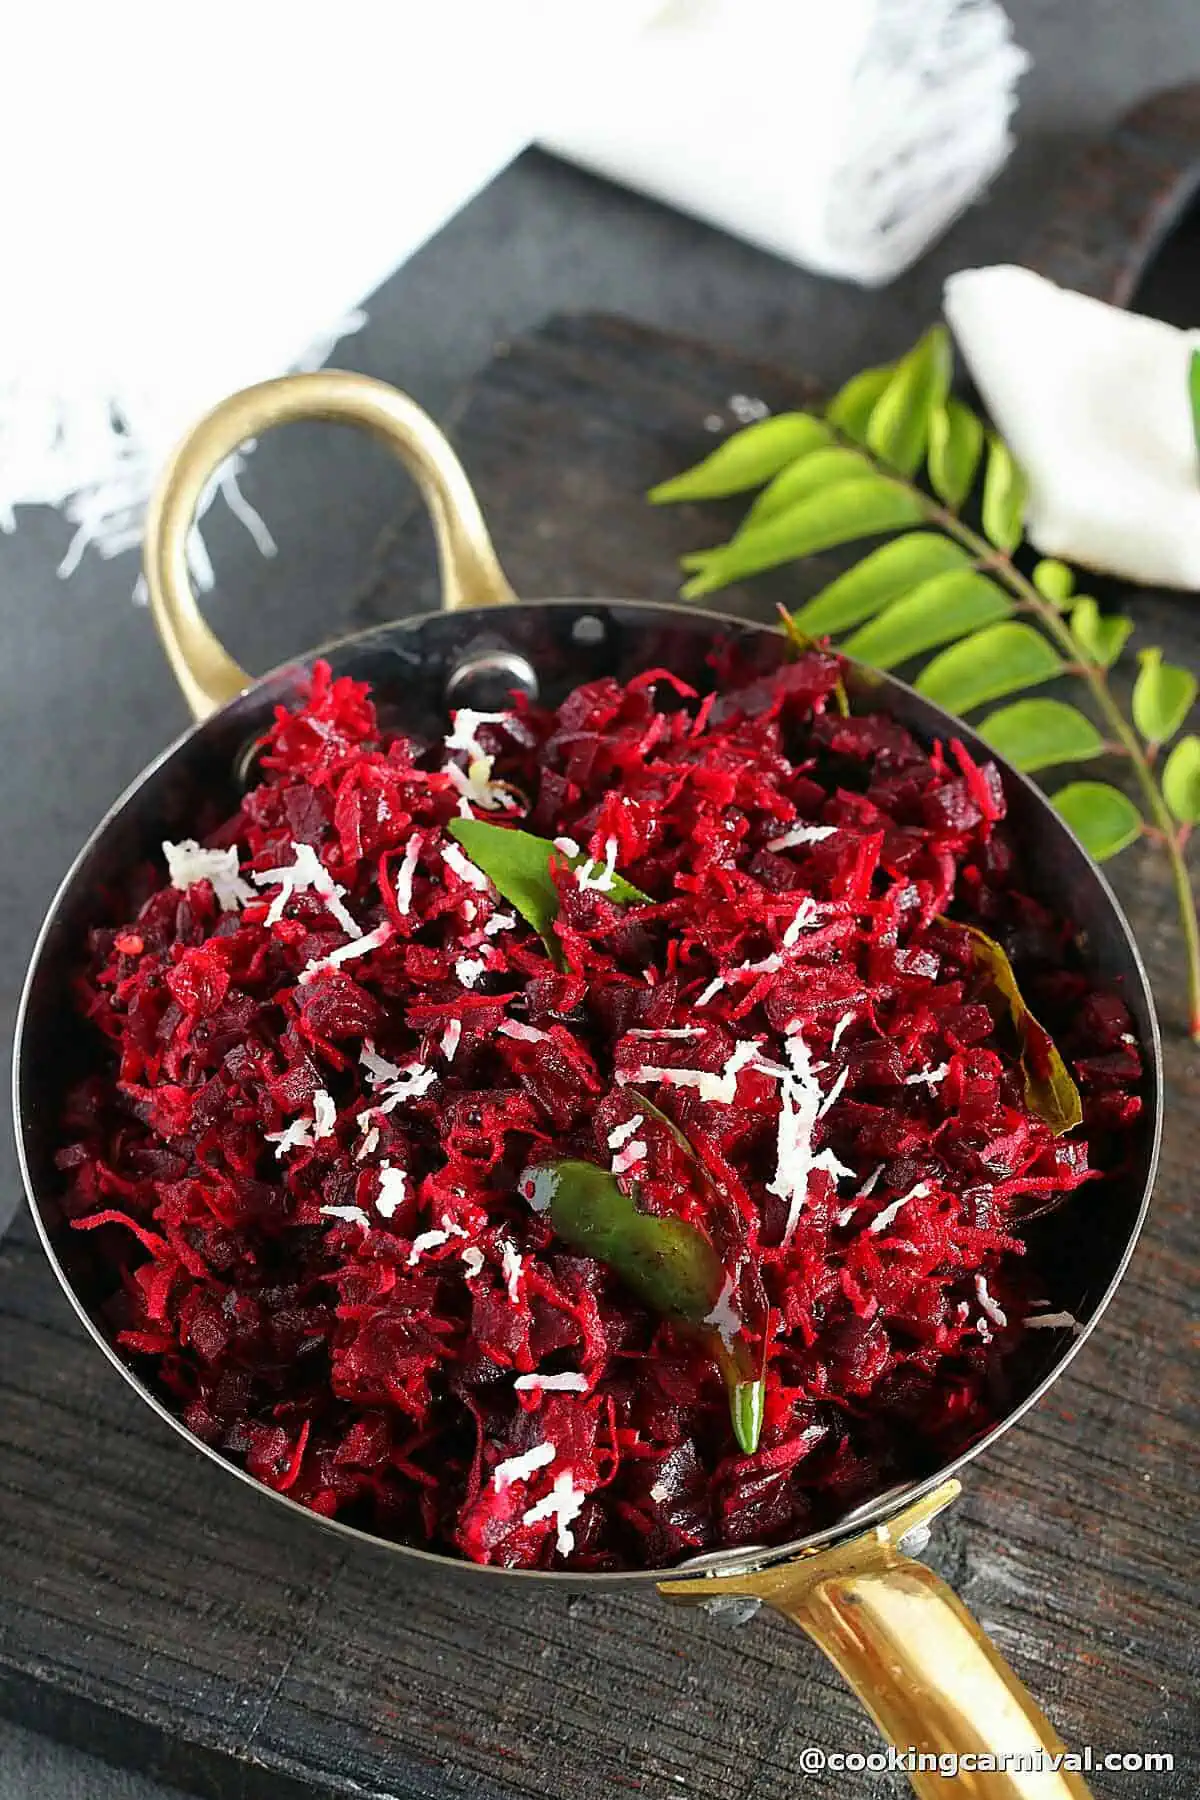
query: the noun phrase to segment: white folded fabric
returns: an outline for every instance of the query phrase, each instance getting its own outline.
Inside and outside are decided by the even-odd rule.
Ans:
[[[945,313],[990,414],[1029,478],[1027,533],[1039,552],[1148,585],[1200,589],[1200,474],[1187,387],[1191,354],[1200,344],[1200,330],[1185,331],[1061,288],[1026,268],[999,266],[959,272],[945,283]]]
[[[634,43],[601,50],[540,139],[552,151],[687,211],[801,265],[870,285],[886,282],[908,265],[989,182],[1011,149],[1009,126],[1018,78],[1029,60],[1012,42],[1010,23],[996,0],[762,0],[671,0]]]
[[[193,420],[233,388],[323,359],[336,339],[363,322],[358,306],[431,234],[533,138],[546,112],[600,47],[641,26],[660,0],[342,0],[337,7],[284,0],[209,0],[201,10],[150,0],[109,0],[102,6],[43,0],[6,20],[0,162],[6,172],[0,293],[0,527],[14,527],[14,508],[39,502],[63,507],[78,530],[68,566],[92,544],[109,556],[137,543],[150,486],[173,444]],[[197,578],[208,576],[199,535],[192,539]]]

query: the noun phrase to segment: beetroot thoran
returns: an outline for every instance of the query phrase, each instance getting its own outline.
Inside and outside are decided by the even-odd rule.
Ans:
[[[114,1276],[107,1317],[115,1341],[196,1435],[302,1505],[392,1537],[507,1566],[656,1567],[717,1546],[784,1541],[943,1461],[995,1422],[1007,1358],[1038,1313],[1043,1288],[1023,1257],[1022,1222],[1090,1181],[1089,1153],[1113,1160],[1139,1108],[1140,1058],[1123,1005],[1071,971],[1071,929],[1022,893],[998,775],[954,742],[927,750],[887,716],[844,716],[836,657],[813,649],[766,678],[723,666],[703,701],[664,670],[580,687],[556,709],[457,715],[447,740],[430,745],[379,729],[368,689],[317,664],[304,705],[276,717],[253,792],[205,845],[170,844],[136,915],[94,931],[76,995],[97,1043],[89,1074],[70,1094],[59,1155],[67,1214]],[[596,1166],[645,1215],[693,1226],[727,1275],[703,1329],[655,1310],[608,1259],[564,1241],[535,1195],[537,1169],[564,1157]],[[958,919],[1010,943],[1028,1000],[1052,1027],[1083,1098],[1083,1126],[1059,1137],[1029,1104],[1017,1037]],[[541,936],[449,831],[469,815],[555,841],[545,865],[557,916]],[[761,1380],[753,1453],[735,1437],[717,1341],[736,1332]],[[619,900],[618,874],[648,898]]]

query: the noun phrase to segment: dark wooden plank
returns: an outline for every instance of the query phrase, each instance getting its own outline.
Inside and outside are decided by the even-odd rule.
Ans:
[[[873,1735],[839,1681],[801,1637],[762,1619],[740,1630],[663,1607],[649,1595],[548,1596],[459,1576],[417,1573],[287,1518],[182,1446],[120,1383],[77,1330],[24,1222],[0,1248],[0,1534],[6,1554],[0,1621],[0,1705],[65,1736],[153,1768],[201,1794],[293,1800],[329,1795],[579,1799],[632,1791],[655,1800],[723,1792],[742,1800],[906,1792],[894,1778],[804,1775],[797,1760],[804,1745],[873,1749]],[[1190,1175],[1200,1156],[1200,1064],[1168,1006],[1169,1137],[1151,1226],[1106,1327],[1034,1416],[983,1459],[932,1551],[1075,1745],[1172,1750],[1178,1769],[1155,1779],[1153,1793],[1176,1800],[1196,1791],[1183,1759],[1195,1752],[1195,1437],[1185,1340],[1196,1275]],[[732,355],[598,318],[556,320],[498,360],[481,381],[456,430],[513,578],[521,592],[673,595],[675,556],[726,529],[722,508],[652,510],[640,493],[705,448],[704,417],[739,391],[785,406],[810,397],[805,384]],[[435,591],[427,532],[410,524],[380,549],[375,577],[344,625],[430,605]],[[1153,855],[1133,854],[1117,877],[1161,991],[1171,996],[1175,954],[1169,895]],[[1145,622],[1175,654],[1197,655],[1200,633],[1190,603],[1145,597]],[[811,570],[755,584],[731,604],[761,617],[815,579]],[[1109,1774],[1094,1781],[1100,1797],[1148,1793],[1145,1778]]]

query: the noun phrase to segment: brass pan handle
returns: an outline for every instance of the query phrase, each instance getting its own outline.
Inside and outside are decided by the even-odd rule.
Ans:
[[[659,1592],[666,1600],[693,1604],[725,1595],[758,1599],[801,1627],[840,1671],[891,1746],[905,1754],[911,1745],[928,1765],[908,1772],[918,1800],[1091,1800],[1080,1773],[1050,1764],[1066,1752],[1061,1738],[963,1603],[932,1569],[905,1553],[902,1544],[956,1497],[961,1485],[954,1479],[876,1528],[825,1550],[743,1575],[685,1577],[660,1583]],[[987,1767],[1008,1758],[1010,1767]]]
[[[249,439],[274,426],[303,419],[348,423],[370,432],[398,455],[419,485],[433,520],[441,564],[443,606],[448,610],[513,603],[517,598],[501,569],[469,480],[444,434],[415,402],[389,385],[354,372],[323,370],[269,380],[229,396],[195,425],[170,458],[149,507],[144,542],[144,564],[152,613],[170,664],[195,719],[202,720],[240,694],[253,680],[230,656],[202,618],[187,567],[187,542],[201,497],[222,463]]]

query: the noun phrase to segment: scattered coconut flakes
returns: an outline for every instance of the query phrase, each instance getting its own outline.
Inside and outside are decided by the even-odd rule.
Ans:
[[[517,922],[516,915],[512,913],[495,913],[483,926],[484,936],[493,936],[503,930],[516,927]]]
[[[827,909],[822,904],[815,901],[811,895],[804,895],[792,920],[785,931],[782,941],[784,948],[792,948],[798,940],[801,932],[818,924]]]
[[[295,859],[292,865],[252,873],[251,880],[258,886],[279,883],[279,891],[272,902],[265,921],[268,926],[275,924],[282,918],[286,905],[299,892],[310,891],[315,892],[326,908],[351,938],[363,936],[361,928],[343,904],[345,889],[334,881],[311,845],[293,841],[292,846]]]
[[[569,1555],[574,1548],[575,1538],[569,1527],[580,1511],[587,1497],[586,1492],[575,1487],[572,1472],[566,1470],[557,1477],[549,1494],[523,1514],[522,1523],[532,1525],[553,1517],[556,1524],[556,1548],[561,1555]]]
[[[409,915],[412,903],[414,878],[424,839],[422,833],[414,832],[406,842],[402,859],[396,874],[394,889],[397,910],[403,915]]]
[[[1069,1329],[1078,1333],[1082,1328],[1080,1322],[1066,1310],[1028,1316],[1023,1322],[1026,1329]]]
[[[822,841],[835,834],[838,828],[834,826],[822,825],[802,824],[791,829],[781,836],[769,841],[766,846],[768,851],[777,852],[808,844]]]
[[[980,1317],[976,1322],[976,1329],[981,1341],[985,1344],[991,1343],[993,1337],[993,1333],[985,1317]]]
[[[485,1265],[485,1258],[483,1252],[476,1247],[471,1246],[460,1252],[465,1271],[465,1278],[469,1280],[478,1276],[482,1271]]]
[[[494,757],[482,755],[470,761],[466,772],[454,763],[447,763],[443,770],[458,790],[462,801],[467,802],[467,810],[464,816],[470,816],[470,807],[477,806],[487,811],[514,810],[518,803],[505,784],[493,781],[492,776]]]
[[[313,1134],[315,1139],[322,1139],[333,1135],[336,1126],[337,1112],[336,1103],[326,1090],[318,1088],[315,1092],[313,1098],[314,1126]]]
[[[605,841],[603,866],[598,865],[590,859],[574,870],[576,881],[581,890],[611,891],[615,883],[618,843],[615,837],[608,837]]]
[[[566,835],[561,835],[553,839],[554,846],[560,850],[563,854],[569,857],[578,857],[581,853],[581,848],[577,841]]]
[[[998,1327],[1004,1328],[1008,1322],[1007,1315],[990,1293],[986,1277],[982,1273],[975,1275],[975,1290],[981,1307],[989,1319]]]
[[[357,1223],[369,1228],[370,1220],[364,1210],[355,1205],[325,1205],[320,1208],[320,1212],[324,1216],[348,1223]]]
[[[380,1128],[372,1122],[372,1113],[359,1114],[359,1129],[365,1133],[362,1143],[355,1154],[357,1160],[363,1160],[374,1153],[378,1147],[380,1139]]]
[[[566,1391],[587,1392],[589,1387],[588,1377],[582,1373],[570,1372],[544,1375],[535,1373],[519,1376],[514,1383],[514,1388],[519,1391]]]
[[[732,1350],[737,1334],[741,1330],[743,1321],[733,1301],[734,1281],[732,1275],[727,1275],[715,1305],[703,1322],[717,1330],[726,1349]]]
[[[407,1174],[405,1170],[394,1166],[388,1161],[384,1161],[378,1169],[379,1187],[375,1202],[376,1211],[385,1219],[391,1219],[405,1202],[407,1195]]]
[[[321,970],[334,967],[369,953],[385,945],[394,933],[390,922],[385,922],[372,931],[336,949],[326,957],[310,960],[299,976],[299,984],[308,985]]]
[[[873,1192],[886,1167],[886,1163],[880,1162],[864,1182],[855,1195],[855,1199],[859,1200],[869,1197]]]
[[[461,957],[457,960],[454,966],[456,976],[462,985],[469,989],[473,988],[486,970],[486,963],[480,958]]]
[[[440,1050],[448,1063],[453,1061],[460,1043],[462,1035],[462,1022],[458,1019],[452,1019],[447,1025],[441,1039]]]
[[[848,1064],[841,1072],[831,1088],[827,1092],[818,1112],[818,1118],[822,1118],[831,1108],[839,1097],[845,1086],[850,1073]]]
[[[415,1061],[399,1073],[398,1078],[390,1082],[382,1089],[379,1103],[376,1109],[380,1114],[388,1114],[405,1101],[423,1096],[438,1078],[437,1071]]]
[[[612,1158],[612,1174],[617,1177],[622,1176],[639,1163],[645,1161],[648,1154],[647,1145],[643,1140],[635,1139]]]
[[[725,978],[721,976],[716,976],[697,997],[695,1002],[695,1006],[703,1006],[709,1004],[712,1000],[726,985]]]
[[[209,881],[222,913],[235,911],[243,904],[256,898],[254,890],[240,875],[239,854],[236,844],[225,849],[203,849],[195,839],[185,839],[176,844],[164,839],[162,846],[172,887],[183,892],[199,881]]]
[[[649,1497],[659,1503],[669,1498],[670,1490],[666,1483],[658,1481],[649,1489]]]
[[[313,1121],[301,1118],[297,1118],[289,1123],[283,1130],[277,1133],[265,1133],[266,1140],[276,1145],[276,1158],[281,1160],[288,1150],[295,1148],[309,1148],[313,1146],[312,1127]]]
[[[366,1070],[371,1084],[377,1087],[387,1082],[397,1080],[403,1072],[400,1066],[377,1054],[373,1040],[367,1038],[361,1046],[359,1060],[361,1066]]]
[[[685,1027],[669,1028],[662,1027],[658,1028],[632,1028],[624,1034],[633,1038],[681,1040],[704,1036],[706,1031],[701,1027]]]
[[[637,1082],[660,1081],[676,1086],[696,1088],[700,1099],[727,1105],[735,1103],[739,1073],[757,1058],[759,1051],[759,1040],[743,1040],[736,1044],[720,1075],[707,1071],[651,1065],[643,1065],[631,1071],[618,1071],[616,1079],[621,1086]]]
[[[555,1447],[547,1442],[542,1442],[525,1452],[499,1463],[493,1471],[492,1482],[498,1493],[519,1481],[526,1481],[531,1474],[553,1462],[557,1453]]]
[[[517,1020],[504,1019],[498,1029],[500,1035],[506,1036],[518,1041],[531,1043],[549,1040],[550,1033]]]
[[[527,1167],[523,1172],[518,1184],[520,1193],[534,1211],[544,1212],[549,1209],[560,1184],[561,1176],[552,1166],[546,1165],[541,1167]]]
[[[464,707],[451,710],[452,731],[443,738],[445,748],[452,751],[461,750],[476,758],[482,757],[486,754],[477,737],[479,727],[484,724],[504,724],[512,717],[511,713],[480,712],[470,708]]]
[[[644,1122],[644,1114],[636,1113],[632,1117],[616,1127],[608,1136],[607,1141],[608,1147],[614,1151],[620,1150],[636,1133],[639,1128]]]
[[[949,1064],[945,1063],[931,1070],[919,1072],[904,1079],[904,1085],[927,1085],[931,1090],[942,1083],[949,1072]]]
[[[457,844],[450,842],[441,847],[442,861],[463,880],[481,892],[486,892],[490,886],[490,882],[484,873],[466,857]]]
[[[831,1055],[835,1052],[845,1031],[854,1020],[856,1016],[853,1011],[847,1011],[839,1020],[836,1025],[831,1039],[830,1050]]]
[[[502,1270],[507,1286],[508,1297],[511,1303],[516,1304],[519,1299],[519,1286],[524,1266],[524,1259],[511,1243],[505,1242],[502,1246]]]
[[[878,1235],[894,1220],[904,1206],[914,1199],[927,1197],[931,1190],[926,1182],[918,1182],[907,1193],[884,1208],[870,1223],[867,1228],[869,1233]]]
[[[426,1251],[440,1246],[448,1241],[450,1233],[443,1229],[432,1229],[418,1235],[413,1241],[407,1261],[407,1267],[415,1266]]]

